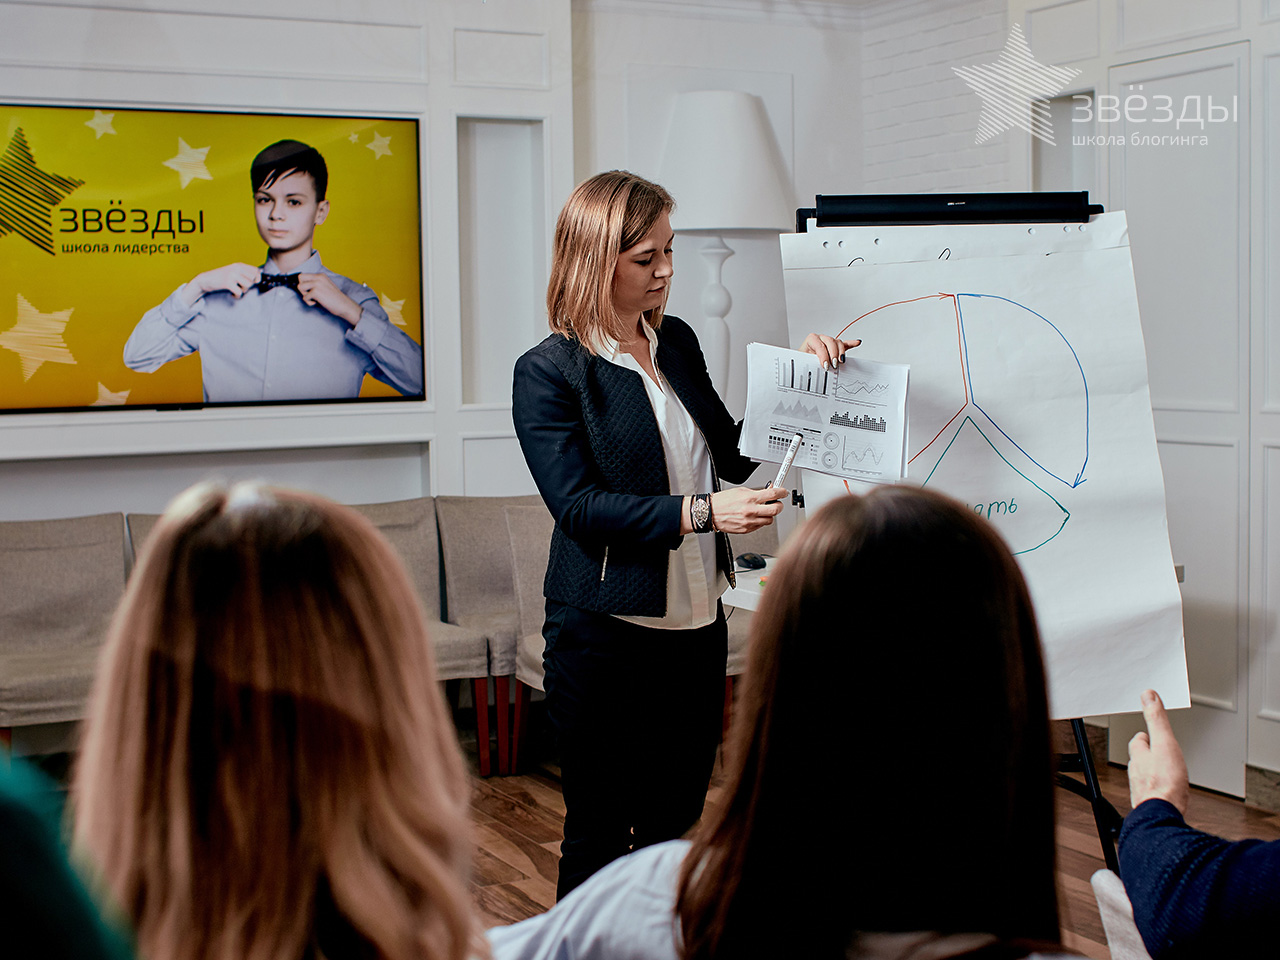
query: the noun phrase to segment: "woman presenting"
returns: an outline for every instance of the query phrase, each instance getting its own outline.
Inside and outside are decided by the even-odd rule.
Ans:
[[[557,896],[561,898],[602,866],[633,849],[681,836],[700,818],[721,731],[727,632],[719,597],[734,577],[728,534],[746,533],[774,521],[787,489],[720,489],[720,478],[744,483],[757,465],[737,452],[739,429],[713,388],[695,334],[681,319],[662,315],[672,273],[671,197],[663,188],[624,171],[609,171],[578,184],[557,219],[547,303],[551,335],[520,358],[515,367],[512,413],[524,456],[555,522],[546,577],[545,686],[549,714],[559,737],[566,815]],[[829,369],[856,343],[810,334],[803,346]]]

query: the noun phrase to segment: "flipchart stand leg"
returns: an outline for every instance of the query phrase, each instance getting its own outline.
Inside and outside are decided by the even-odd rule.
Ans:
[[[1106,866],[1115,873],[1119,873],[1116,845],[1123,819],[1116,809],[1102,794],[1088,743],[1083,719],[1072,719],[1070,722],[1078,753],[1060,755],[1056,781],[1058,785],[1088,800],[1091,806],[1096,824]],[[1068,771],[1083,773],[1083,782],[1067,775]]]

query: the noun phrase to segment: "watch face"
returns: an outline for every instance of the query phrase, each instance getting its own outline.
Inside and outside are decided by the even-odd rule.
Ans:
[[[705,499],[697,498],[692,501],[691,508],[691,517],[694,527],[698,529],[702,529],[706,526],[710,511],[709,504]]]

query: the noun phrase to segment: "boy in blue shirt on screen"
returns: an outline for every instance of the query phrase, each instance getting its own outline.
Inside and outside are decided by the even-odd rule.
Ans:
[[[329,215],[327,164],[317,150],[297,140],[281,140],[258,153],[250,170],[258,232],[270,249],[262,268],[234,262],[198,275],[143,315],[124,347],[124,363],[133,370],[150,373],[169,361],[200,351],[205,402],[337,399],[358,397],[366,373],[409,396],[423,396],[423,348],[391,323],[373,290],[324,267],[312,245],[315,231]]]

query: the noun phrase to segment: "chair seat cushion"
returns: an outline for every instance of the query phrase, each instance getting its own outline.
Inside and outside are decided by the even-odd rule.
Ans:
[[[0,727],[10,727],[75,721],[83,718],[90,688],[98,660],[98,645],[69,646],[18,650],[0,655]]]
[[[543,658],[545,650],[545,639],[541,632],[522,635],[517,644],[517,653],[515,667],[515,675],[519,681],[536,690],[544,692],[544,675]]]
[[[482,614],[461,615],[451,620],[458,625],[479,632],[486,638],[488,648],[488,676],[510,676],[515,670],[519,612],[513,608]]]
[[[482,630],[436,621],[428,624],[428,632],[435,657],[437,674],[440,680],[467,679],[488,676],[488,647],[486,635]]]
[[[728,635],[728,654],[726,666],[726,676],[738,676],[745,672],[747,657],[748,640],[753,612],[742,608],[734,608],[727,621]]]

